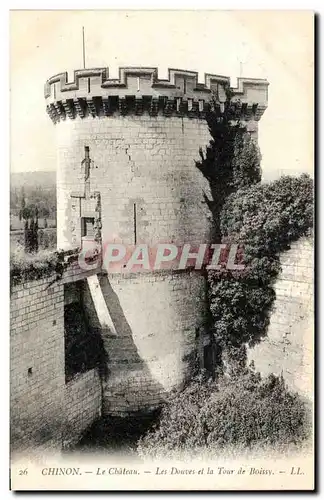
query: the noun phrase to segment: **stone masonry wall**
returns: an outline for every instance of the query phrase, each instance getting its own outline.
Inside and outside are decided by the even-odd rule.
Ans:
[[[101,276],[100,281],[110,314],[118,333],[115,337],[108,335],[104,336],[106,349],[109,356],[109,378],[105,387],[103,413],[118,414],[149,411],[157,407],[166,393],[174,387],[179,387],[191,375],[195,353],[197,332],[202,328],[205,314],[204,277],[197,273],[182,272],[178,274],[160,273],[140,273],[123,277],[115,275],[109,276]]]
[[[11,361],[10,393],[11,405],[11,445],[13,450],[22,450],[40,447],[60,449],[66,441],[74,442],[100,413],[101,391],[98,374],[93,370],[77,377],[66,385],[65,380],[64,331],[64,285],[60,282],[53,283],[53,276],[42,279],[23,283],[12,287],[11,300],[10,357]]]
[[[21,448],[40,445],[46,442],[48,446],[60,447],[65,377],[64,379],[64,321],[63,286],[56,284],[48,287],[53,277],[29,282],[13,287],[11,295],[11,336],[10,343],[11,375],[10,384],[11,406],[11,421],[12,445],[17,445]]]
[[[123,416],[129,414],[150,412],[158,406],[171,388],[178,387],[190,376],[200,331],[203,331],[205,313],[204,300],[204,276],[195,272],[170,273],[162,272],[119,275],[115,274],[111,275],[101,274],[99,280],[115,332],[106,329],[101,331],[108,360],[109,375],[104,385],[103,398],[103,414]],[[86,285],[83,292],[85,309],[92,327],[100,329],[100,325],[88,287]]]
[[[74,81],[69,83],[67,73],[56,74],[45,83],[46,110],[56,127],[57,141],[57,248],[86,245],[96,232],[95,242],[103,245],[103,271],[99,285],[90,281],[90,297],[85,309],[100,311],[102,325],[109,325],[104,333],[112,372],[104,394],[104,412],[127,413],[156,406],[164,392],[182,384],[190,371],[190,361],[194,353],[197,336],[204,323],[207,309],[204,277],[197,273],[149,273],[133,276],[123,273],[118,277],[109,272],[105,255],[106,244],[114,242],[130,246],[143,243],[154,247],[159,243],[199,245],[210,242],[210,213],[203,194],[210,195],[210,186],[195,164],[211,139],[206,119],[214,92],[217,101],[215,105],[220,116],[223,112],[229,77],[205,74],[205,84],[198,83],[198,72],[170,69],[167,80],[159,80],[157,68],[120,68],[118,79],[110,79],[108,69],[100,68],[79,70],[74,73]],[[268,95],[268,81],[242,78],[233,92],[233,102],[236,114],[249,124],[250,133],[256,133],[258,121],[267,107]]]
[[[209,142],[210,136],[206,122],[197,118],[152,116],[117,116],[67,120],[56,125],[58,142],[57,180],[58,232],[58,247],[72,246],[80,243],[73,240],[73,230],[76,235],[83,206],[76,206],[75,199],[70,196],[73,192],[84,192],[84,172],[80,165],[84,157],[84,146],[90,146],[90,157],[93,161],[90,173],[90,191],[100,191],[102,208],[102,235],[103,243],[117,239],[126,244],[134,244],[134,203],[136,207],[136,242],[151,243],[164,242],[173,243],[205,243],[209,233],[208,210],[203,201],[203,189],[208,193],[209,187],[207,182],[195,166],[195,160],[199,160],[199,147],[204,148]]]
[[[81,216],[94,216],[93,207],[86,199],[75,195],[85,193],[84,169],[81,164],[85,156],[85,147],[89,147],[91,161],[89,193],[100,192],[103,250],[106,243],[117,241],[130,246],[141,243],[154,246],[158,243],[174,243],[178,245],[207,243],[210,239],[210,212],[204,201],[203,192],[209,193],[209,184],[194,164],[199,158],[199,150],[209,144],[210,136],[206,121],[197,118],[156,116],[123,116],[116,114],[108,117],[103,116],[69,119],[56,123],[58,152],[57,175],[58,224],[58,247],[80,246],[80,234]],[[181,276],[169,273],[130,277],[123,273],[118,279],[108,273],[109,279],[103,276],[100,282],[104,298],[118,337],[108,341],[106,350],[110,358],[109,367],[112,373],[109,379],[109,388],[105,392],[104,411],[118,413],[145,410],[159,403],[165,391],[178,386],[187,378],[195,346],[196,328],[200,328],[204,321],[206,305],[204,278],[200,275],[185,273]],[[127,349],[132,351],[130,357],[126,357]],[[103,253],[103,272],[106,263]]]
[[[77,443],[86,429],[90,427],[93,422],[101,415],[101,384],[97,369],[93,369],[85,373],[76,375],[75,378],[66,384],[65,389],[65,406],[64,410],[66,417],[66,422],[63,434],[63,446],[66,447]]]
[[[275,307],[272,315],[267,338],[248,352],[249,361],[254,360],[255,368],[263,374],[266,375],[272,372],[278,375],[282,373],[289,386],[310,398],[313,390],[313,371],[314,353],[313,348],[314,332],[314,258],[313,243],[311,239],[303,238],[291,245],[291,249],[281,255],[282,272],[276,284],[276,297]]]

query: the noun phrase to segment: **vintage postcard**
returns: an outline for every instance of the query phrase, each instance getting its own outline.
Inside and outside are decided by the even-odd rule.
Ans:
[[[192,491],[197,490],[314,490],[314,101],[314,15],[311,11],[129,10],[16,11],[10,15],[11,144],[10,223],[10,485],[12,490]]]

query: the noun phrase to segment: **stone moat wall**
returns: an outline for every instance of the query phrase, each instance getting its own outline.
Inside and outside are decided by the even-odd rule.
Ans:
[[[45,446],[46,448],[59,449],[78,441],[86,429],[101,413],[101,384],[97,370],[90,370],[77,376],[72,380],[66,383],[65,374],[64,304],[64,281],[54,282],[55,275],[41,279],[27,281],[12,287],[10,309],[11,322],[10,329],[10,391],[11,445],[13,450],[17,449],[22,450]],[[78,273],[67,273],[66,279],[77,278]]]
[[[282,373],[289,386],[311,399],[313,392],[314,358],[314,253],[313,240],[309,238],[303,238],[291,244],[291,249],[285,252],[281,256],[282,271],[275,285],[276,299],[267,336],[263,341],[248,351],[249,361],[254,361],[255,367],[263,376],[272,373],[278,375]]]
[[[10,384],[11,412],[11,442],[13,451],[40,447],[59,450],[77,442],[92,423],[101,416],[122,416],[148,413],[160,405],[169,389],[190,375],[190,359],[193,345],[197,347],[197,339],[194,333],[202,301],[199,297],[202,277],[194,273],[190,276],[181,273],[170,276],[161,274],[138,274],[126,279],[116,275],[109,278],[97,268],[91,274],[98,277],[105,296],[109,298],[109,312],[121,335],[106,331],[101,332],[108,357],[109,374],[106,380],[101,379],[96,368],[77,374],[70,380],[65,379],[64,308],[71,298],[71,283],[81,284],[84,291],[84,306],[88,311],[92,327],[98,327],[99,323],[88,285],[89,275],[76,267],[67,270],[60,280],[55,281],[53,276],[24,282],[11,288],[11,321],[10,344],[11,373]],[[282,272],[276,283],[276,300],[267,338],[247,352],[249,361],[254,361],[255,367],[262,375],[282,373],[289,386],[308,397],[312,396],[313,358],[313,309],[314,305],[313,282],[313,241],[307,237],[294,243],[281,257]],[[131,301],[144,280],[145,284],[137,302]],[[184,311],[189,302],[183,303],[182,296],[185,287],[191,309]],[[146,314],[148,308],[152,310],[152,317]],[[171,309],[168,294],[173,296]]]
[[[98,268],[88,271],[81,270],[77,263],[67,269],[58,280],[55,275],[35,280],[26,280],[11,288],[11,319],[10,340],[11,376],[10,387],[11,409],[11,438],[12,448],[21,450],[42,447],[60,449],[76,443],[91,424],[101,416],[123,416],[149,414],[159,406],[170,389],[190,377],[193,358],[197,345],[197,334],[203,313],[199,309],[204,302],[200,294],[204,277],[196,273],[140,273],[125,277],[114,275],[109,277]],[[76,374],[71,378],[66,378],[66,362],[65,308],[72,302],[78,299],[78,291],[82,290],[81,306],[87,313],[90,337],[93,329],[99,329],[108,358],[108,376],[102,376],[97,368]],[[90,277],[96,277],[107,300],[109,313],[115,327],[114,331],[102,329],[88,282]],[[183,301],[182,295],[186,289],[187,300]],[[138,298],[137,302],[133,300],[135,294]]]

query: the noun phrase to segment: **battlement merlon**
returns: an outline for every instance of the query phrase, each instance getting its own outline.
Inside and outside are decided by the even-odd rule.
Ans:
[[[94,98],[108,99],[113,98],[123,99],[134,98],[138,100],[148,98],[155,100],[163,98],[170,102],[180,98],[182,102],[188,102],[191,109],[191,102],[210,103],[213,92],[217,94],[219,102],[225,102],[226,98],[225,88],[228,87],[233,93],[232,101],[238,100],[245,106],[257,108],[254,119],[259,120],[267,107],[268,99],[268,81],[263,79],[245,78],[238,78],[238,84],[236,88],[230,87],[230,77],[205,73],[205,83],[198,83],[198,72],[176,69],[168,69],[168,80],[158,79],[158,69],[154,67],[150,68],[140,67],[121,67],[119,71],[119,79],[109,79],[109,68],[82,69],[74,71],[74,81],[68,82],[68,73],[60,73],[50,78],[45,85],[45,96],[48,112],[58,101],[62,108],[69,108],[68,101],[78,105],[79,99],[87,100]]]

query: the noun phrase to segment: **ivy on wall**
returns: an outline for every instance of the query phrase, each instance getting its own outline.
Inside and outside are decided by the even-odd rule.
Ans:
[[[297,177],[285,176],[271,183],[253,182],[236,190],[229,188],[221,206],[217,206],[219,213],[218,225],[222,241],[244,246],[244,261],[246,265],[244,272],[230,272],[224,268],[220,272],[208,271],[210,309],[213,319],[214,338],[222,353],[223,366],[219,368],[216,381],[202,373],[188,383],[186,387],[171,394],[156,423],[138,442],[138,452],[142,458],[171,459],[191,457],[193,453],[205,457],[214,458],[234,452],[235,456],[242,451],[265,448],[268,453],[270,448],[286,454],[296,447],[300,450],[300,446],[309,439],[311,432],[311,414],[305,400],[286,387],[283,377],[277,377],[272,374],[265,378],[246,365],[245,345],[257,342],[266,334],[270,313],[275,297],[274,284],[280,270],[279,254],[283,251],[289,249],[290,243],[308,234],[313,222],[313,181],[308,175]],[[246,158],[254,158],[254,145],[251,156],[243,156],[240,168],[242,179],[247,179],[244,162]],[[222,375],[224,364],[231,377]],[[217,184],[213,183],[214,195],[217,196]],[[232,156],[233,168],[236,160]],[[215,171],[218,165],[215,160],[214,167]]]
[[[22,282],[40,279],[56,274],[62,274],[64,269],[64,258],[63,253],[57,252],[43,251],[36,254],[29,255],[22,252],[16,252],[11,254],[10,259],[10,279],[11,285],[17,285]]]
[[[213,238],[215,243],[221,241],[220,214],[227,197],[238,189],[261,182],[261,170],[260,165],[261,155],[257,144],[246,130],[246,124],[241,119],[241,111],[238,102],[231,102],[231,92],[227,88],[227,99],[224,106],[222,111],[216,97],[213,97],[211,111],[205,115],[212,139],[204,152],[200,150],[201,161],[195,163],[197,167],[208,181],[210,186],[211,199],[204,192],[204,199],[212,213],[214,225]]]
[[[271,311],[275,298],[274,285],[280,271],[280,253],[289,249],[291,243],[308,234],[313,222],[313,181],[308,175],[303,174],[299,177],[286,176],[267,184],[260,184],[239,190],[228,197],[220,215],[220,225],[224,241],[244,246],[244,263],[247,269],[241,274],[223,276],[214,272],[209,272],[210,294],[210,303],[217,339],[224,345],[231,345],[238,348],[244,343],[253,345],[266,335]]]
[[[224,351],[231,352],[233,356],[245,359],[245,344],[252,345],[259,341],[266,335],[272,308],[275,298],[274,284],[280,271],[279,253],[289,248],[290,243],[307,234],[313,223],[313,181],[306,173],[298,177],[284,176],[278,180],[265,184],[261,183],[260,154],[257,144],[250,136],[240,118],[234,120],[229,95],[223,118],[217,112],[211,111],[207,119],[212,138],[205,154],[201,153],[202,160],[196,165],[209,182],[211,195],[211,199],[204,195],[213,216],[215,242],[239,244],[243,249],[245,270],[239,273],[226,270],[208,272],[210,310],[213,318],[213,331],[217,345]]]
[[[23,282],[41,279],[46,277],[53,276],[52,284],[62,278],[63,274],[71,265],[75,265],[78,260],[80,249],[76,248],[69,250],[42,250],[35,254],[26,254],[23,246],[17,245],[15,249],[10,256],[10,283],[12,287]],[[99,268],[100,260],[98,257],[98,252],[89,250],[85,256],[85,262],[89,264],[96,263]]]

